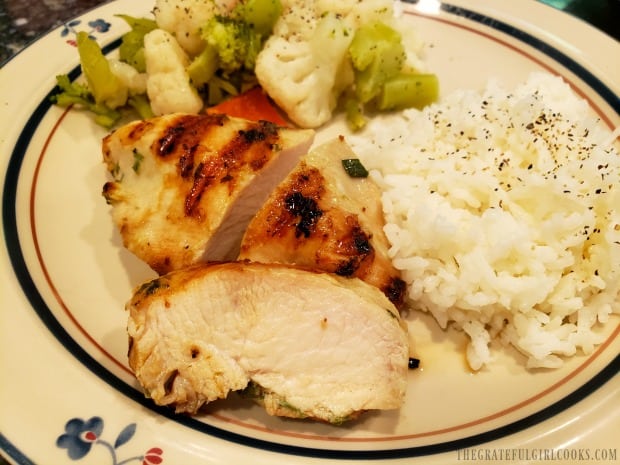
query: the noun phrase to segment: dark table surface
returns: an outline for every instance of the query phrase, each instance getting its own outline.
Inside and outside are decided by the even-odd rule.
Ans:
[[[4,63],[30,43],[46,32],[60,25],[69,19],[106,2],[101,0],[50,0],[30,2],[22,0],[0,0],[0,64]],[[620,41],[620,0],[539,0],[556,8],[563,10],[588,22],[600,29],[610,36]],[[0,457],[0,465],[8,463]]]

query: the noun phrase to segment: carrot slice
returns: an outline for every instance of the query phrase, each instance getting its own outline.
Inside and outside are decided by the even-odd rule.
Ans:
[[[277,108],[271,101],[268,96],[259,85],[249,90],[207,109],[207,113],[224,113],[230,116],[243,118],[254,121],[263,120],[271,122],[281,126],[288,126],[289,124],[282,116]]]

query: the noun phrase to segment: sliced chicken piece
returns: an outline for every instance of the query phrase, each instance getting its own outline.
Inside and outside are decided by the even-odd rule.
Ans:
[[[272,190],[293,168],[312,143],[314,132],[280,127],[264,121],[256,122],[220,115],[173,114],[127,124],[104,138],[102,148],[105,163],[114,180],[104,184],[103,194],[112,208],[113,219],[120,230],[125,246],[160,274],[201,261],[235,259],[238,253],[240,240],[248,223]]]
[[[352,177],[343,168],[342,161],[358,158],[341,136],[321,145],[302,158],[300,163],[274,191],[250,223],[242,241],[239,259],[268,263],[273,262],[299,265],[346,276],[357,277],[381,289],[398,308],[403,304],[406,285],[388,255],[389,244],[383,230],[385,224],[381,206],[381,194],[379,188],[370,178]]]
[[[128,304],[129,364],[148,396],[158,405],[175,406],[177,412],[195,413],[207,402],[226,397],[231,391],[244,390],[258,396],[269,414],[297,418],[309,418],[337,423],[354,418],[365,410],[399,408],[404,401],[409,352],[406,328],[393,304],[377,288],[359,280],[282,265],[244,262],[229,262],[197,265],[162,276],[139,287]]]

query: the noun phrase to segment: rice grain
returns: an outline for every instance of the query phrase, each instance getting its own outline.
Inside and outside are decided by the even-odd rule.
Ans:
[[[492,359],[489,346],[492,339],[514,346],[527,357],[526,367],[561,367],[564,359],[579,352],[590,353],[602,340],[599,329],[613,313],[620,314],[620,157],[615,142],[620,132],[607,129],[589,107],[561,78],[545,73],[534,73],[521,85],[509,91],[493,80],[483,91],[459,90],[423,110],[408,110],[371,121],[364,131],[348,140],[383,191],[382,199],[391,257],[407,283],[411,307],[431,313],[442,328],[452,325],[465,332],[471,341],[466,353],[470,366],[477,371]]]

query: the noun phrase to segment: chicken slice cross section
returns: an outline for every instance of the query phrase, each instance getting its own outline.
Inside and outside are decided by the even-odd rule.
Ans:
[[[146,393],[156,404],[174,407],[177,412],[196,413],[206,403],[226,397],[233,391],[244,390],[260,397],[260,402],[271,415],[320,420],[336,424],[351,419],[368,410],[396,409],[402,406],[406,392],[409,348],[407,330],[397,310],[380,290],[356,278],[347,278],[284,265],[243,262],[228,262],[196,265],[167,274],[140,286],[128,303],[129,364]]]

